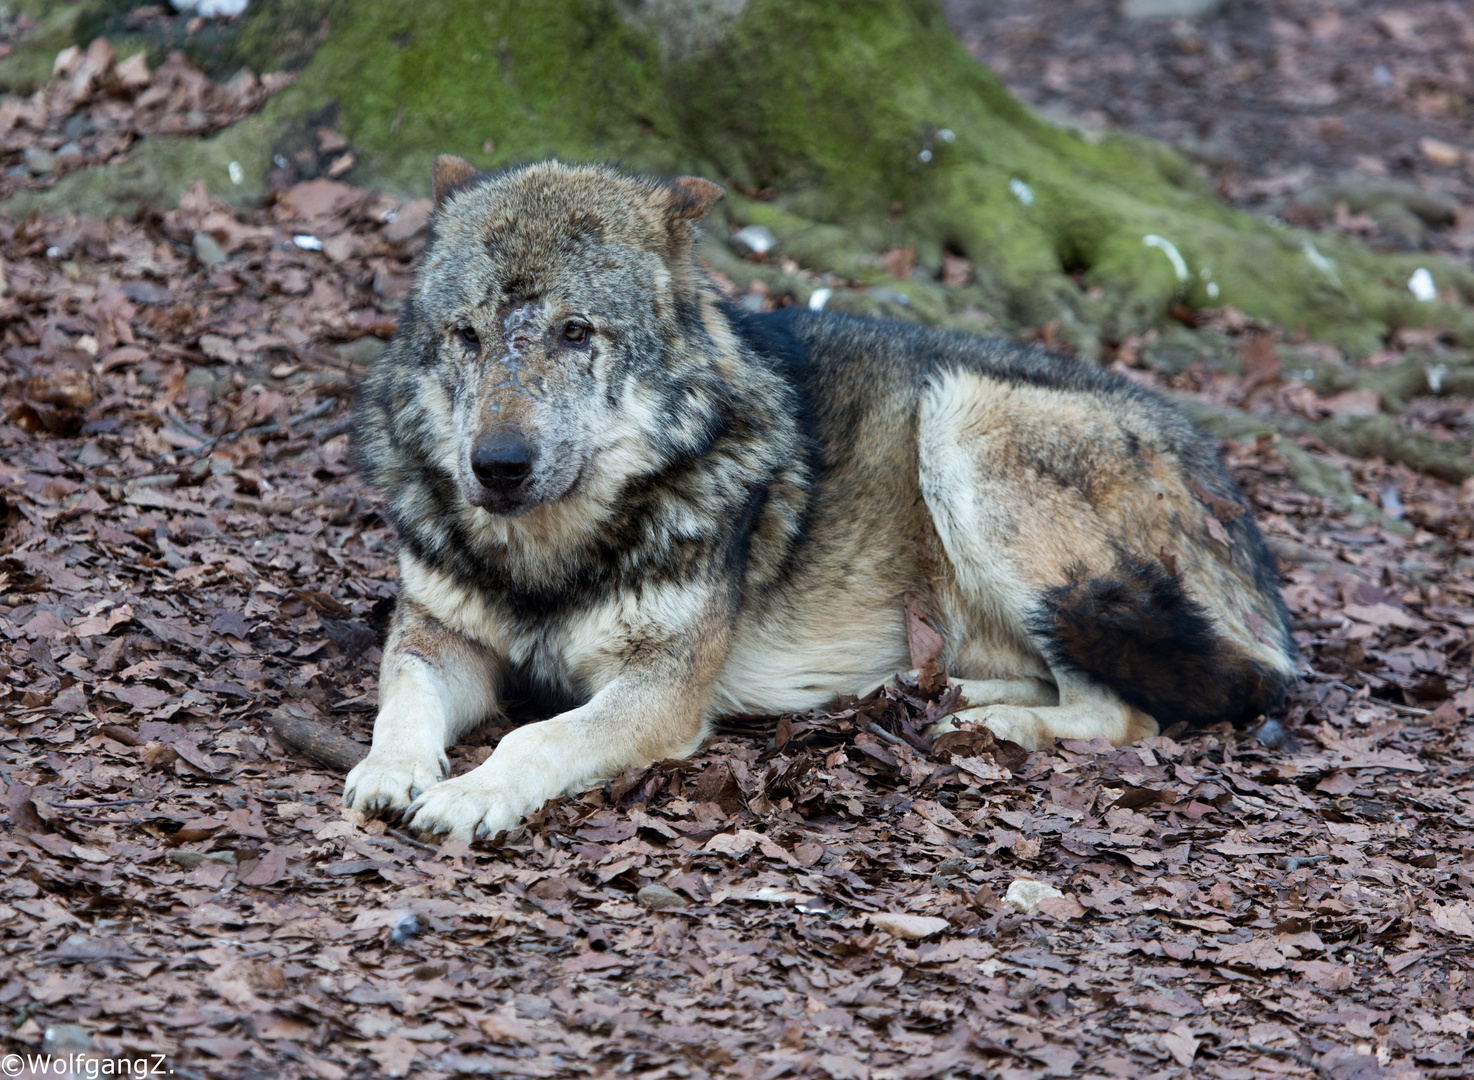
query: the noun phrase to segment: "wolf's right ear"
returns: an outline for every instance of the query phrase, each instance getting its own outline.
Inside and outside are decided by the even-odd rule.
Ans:
[[[719,185],[703,178],[692,176],[680,176],[665,182],[665,186],[671,194],[667,212],[672,220],[687,220],[698,221],[705,217],[712,207],[727,194],[725,189]]]
[[[477,179],[479,175],[475,167],[464,159],[454,155],[438,155],[432,164],[432,187],[435,204],[438,209],[450,195],[456,191],[471,186]]]

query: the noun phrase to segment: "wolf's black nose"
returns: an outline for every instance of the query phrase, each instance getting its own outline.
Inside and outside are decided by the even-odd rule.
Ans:
[[[472,471],[482,486],[491,490],[506,491],[522,482],[531,472],[532,450],[527,441],[519,435],[498,434],[493,436],[483,436],[474,446],[471,458]]]

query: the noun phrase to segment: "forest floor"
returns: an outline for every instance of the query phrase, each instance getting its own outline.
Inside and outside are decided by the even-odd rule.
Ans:
[[[0,787],[9,809],[0,829],[0,997],[8,1051],[154,1060],[184,1077],[560,1076],[872,1078],[1093,1076],[1406,1078],[1466,1075],[1474,1009],[1474,492],[1378,460],[1344,457],[1312,438],[1226,441],[1225,456],[1279,557],[1306,671],[1281,720],[1292,739],[1274,747],[1232,730],[1167,734],[1124,749],[1070,742],[1035,755],[961,735],[934,746],[918,733],[931,703],[902,683],[826,717],[731,721],[690,761],[661,763],[540,811],[498,849],[426,844],[340,808],[341,776],[281,744],[274,723],[321,722],[367,743],[375,710],[378,643],[395,594],[394,536],[350,466],[353,380],[391,334],[425,234],[427,210],[324,178],[286,188],[263,210],[235,211],[188,191],[177,208],[132,220],[0,219],[5,291],[0,300]],[[0,137],[11,185],[35,183],[35,150],[61,150],[73,117],[81,161],[168,121],[137,103],[159,79],[167,105],[203,128],[259,99],[270,83],[215,87],[181,67],[125,74],[100,55],[92,75],[63,74]],[[1244,352],[1247,372],[1166,377],[1115,358],[1128,376],[1225,409],[1318,408],[1315,391],[1259,364],[1261,329],[1227,310],[1197,316]],[[1290,451],[1346,477],[1365,502],[1352,511],[1295,487]],[[1407,406],[1432,433],[1474,424],[1468,398],[1415,398]],[[453,752],[456,772],[485,760],[497,730]],[[1018,880],[1050,884],[1060,895],[1009,904]]]

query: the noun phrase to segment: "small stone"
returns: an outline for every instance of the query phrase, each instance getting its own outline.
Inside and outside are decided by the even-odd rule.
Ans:
[[[188,8],[196,10],[201,17],[206,18],[234,19],[243,14],[249,5],[249,0],[195,0],[197,2],[176,4],[174,6],[181,9]]]
[[[773,232],[765,226],[757,225],[749,225],[738,230],[731,235],[732,242],[760,256],[764,255],[775,247],[778,241]]]
[[[231,851],[222,851],[200,852],[184,849],[176,849],[170,851],[167,856],[170,860],[188,871],[194,869],[207,860],[233,866],[237,863],[235,853]]]
[[[1062,898],[1064,895],[1062,891],[1046,883],[1027,879],[1016,879],[1010,885],[1004,898],[1006,903],[1020,913],[1027,915],[1038,914],[1040,901],[1051,898]]]
[[[1434,302],[1437,298],[1437,288],[1430,272],[1425,267],[1418,267],[1408,281],[1408,289],[1419,302]]]
[[[1424,137],[1419,140],[1418,146],[1423,157],[1435,166],[1446,167],[1451,167],[1459,164],[1463,158],[1463,151],[1457,147],[1437,139],[1429,137]]]
[[[689,906],[688,901],[664,885],[657,883],[653,883],[640,888],[636,894],[636,899],[645,906],[653,910],[662,910],[678,908]]]
[[[32,147],[25,150],[25,160],[28,171],[34,176],[43,176],[55,173],[58,167],[57,156],[52,152],[42,148]]]
[[[87,1052],[94,1048],[90,1035],[86,1029],[76,1024],[55,1024],[45,1028],[42,1051],[44,1055],[54,1057]]]
[[[195,234],[192,244],[196,259],[205,267],[214,267],[226,261],[227,256],[220,244],[207,233],[201,232]]]
[[[168,288],[145,280],[123,282],[121,287],[124,295],[135,304],[148,305],[172,304],[175,298]]]
[[[1157,19],[1193,19],[1211,14],[1222,5],[1223,0],[1125,0],[1122,11],[1127,18]]]
[[[216,391],[218,386],[218,379],[214,372],[208,367],[197,367],[189,370],[185,375],[184,384],[188,387],[199,387],[205,390],[207,394],[213,395]]]
[[[896,937],[918,940],[940,933],[949,928],[950,924],[946,919],[897,913],[871,913],[867,917],[873,926]]]
[[[412,912],[406,912],[400,917],[391,930],[390,939],[393,944],[402,944],[406,941],[422,934],[429,928],[427,923],[419,914]]]

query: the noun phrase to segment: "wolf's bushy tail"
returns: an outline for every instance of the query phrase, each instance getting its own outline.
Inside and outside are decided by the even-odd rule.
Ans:
[[[1044,640],[1050,661],[1089,675],[1115,692],[1127,703],[1153,716],[1164,729],[1180,721],[1199,726],[1227,721],[1242,725],[1280,705],[1292,676],[1249,655],[1220,633],[1204,608],[1185,593],[1179,580],[1155,562],[1124,560],[1111,575],[1081,579],[1048,591],[1031,629]]]

